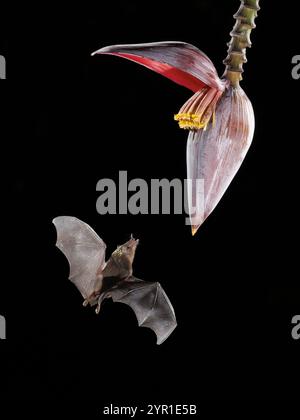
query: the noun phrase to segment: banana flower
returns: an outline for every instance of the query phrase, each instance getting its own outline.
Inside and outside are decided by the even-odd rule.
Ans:
[[[202,223],[214,209],[227,189],[243,161],[252,141],[255,123],[253,109],[250,101],[238,82],[242,79],[243,65],[246,61],[246,47],[251,47],[250,36],[251,30],[255,27],[254,20],[259,9],[259,0],[243,0],[238,11],[234,16],[236,23],[231,34],[231,40],[229,44],[228,55],[224,62],[226,69],[222,78],[219,77],[213,63],[204,53],[194,46],[183,42],[163,42],[139,44],[107,46],[96,51],[91,55],[98,54],[111,55],[122,57],[140,64],[189,89],[193,94],[174,117],[180,128],[189,130],[187,145],[187,179],[191,181],[188,191],[188,204],[193,236]],[[200,195],[196,180],[204,179],[204,201]]]

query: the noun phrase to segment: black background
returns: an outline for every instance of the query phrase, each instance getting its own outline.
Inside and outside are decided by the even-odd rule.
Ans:
[[[189,1],[187,5],[170,2],[116,1],[107,3],[74,5],[67,10],[51,5],[27,6],[1,16],[1,53],[7,59],[7,80],[1,82],[3,211],[2,232],[8,234],[4,244],[9,252],[3,261],[4,271],[1,277],[0,312],[7,319],[7,340],[1,342],[1,370],[4,380],[3,399],[16,399],[33,406],[34,401],[45,400],[65,403],[68,409],[92,408],[98,415],[107,404],[183,403],[204,404],[208,401],[291,399],[299,397],[299,389],[296,385],[299,343],[291,338],[291,318],[299,312],[299,275],[293,268],[297,262],[297,239],[296,184],[297,167],[299,82],[291,78],[291,58],[300,52],[297,14],[290,8],[281,8],[270,1],[263,1],[252,36],[253,48],[249,51],[242,86],[252,101],[256,117],[256,130],[252,146],[238,174],[216,209],[193,238],[183,215],[98,215],[96,211],[96,182],[103,177],[118,180],[119,170],[128,170],[128,178],[186,178],[185,155],[186,133],[178,128],[172,117],[190,95],[189,91],[136,64],[115,57],[89,56],[95,50],[108,44],[179,40],[193,43],[209,55],[221,76],[234,13],[240,5],[238,1]],[[89,223],[108,244],[108,254],[131,233],[141,239],[135,262],[135,274],[145,280],[161,282],[175,307],[179,327],[162,346],[156,346],[154,332],[138,327],[134,315],[127,306],[106,302],[100,315],[81,307],[81,296],[68,279],[68,263],[55,246],[56,232],[50,220],[59,215],[73,215]]]

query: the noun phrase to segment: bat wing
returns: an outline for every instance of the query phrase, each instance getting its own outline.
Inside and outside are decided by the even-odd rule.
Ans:
[[[146,282],[131,276],[130,279],[121,283],[116,289],[112,290],[109,294],[112,298],[114,302],[121,302],[130,306],[134,311],[138,321],[139,326],[143,327],[147,327],[153,330],[157,337],[157,344],[163,343],[173,331],[176,328],[177,324],[174,310],[170,301],[159,282]]]
[[[57,231],[57,239],[56,246],[61,250],[68,260],[70,267],[69,279],[75,284],[85,299],[89,297],[94,292],[97,282],[102,281],[100,273],[105,263],[105,252],[106,246],[102,239],[99,237],[89,225],[74,217],[63,216],[52,219]]]

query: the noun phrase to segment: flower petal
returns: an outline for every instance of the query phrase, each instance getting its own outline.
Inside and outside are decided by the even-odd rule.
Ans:
[[[227,189],[239,168],[251,144],[254,132],[255,123],[253,109],[250,101],[242,89],[229,87],[221,98],[216,111],[216,119],[215,126],[211,125],[207,130],[191,131],[188,138],[187,147],[187,178],[192,180],[188,203],[193,234],[214,209]],[[204,179],[204,204],[203,197],[195,187],[197,179]]]
[[[96,51],[91,55],[100,54],[106,54],[120,56],[140,64],[170,79],[178,84],[182,85],[195,92],[201,89],[206,85],[223,91],[226,83],[220,79],[212,62],[204,53],[192,45],[187,43],[171,41],[169,42],[163,42],[139,44],[117,45],[107,46]]]

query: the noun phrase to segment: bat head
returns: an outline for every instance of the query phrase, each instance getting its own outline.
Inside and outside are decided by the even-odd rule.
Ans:
[[[124,258],[124,257],[132,264],[134,259],[137,246],[139,242],[139,239],[134,239],[132,235],[131,234],[131,238],[127,242],[120,246],[115,250],[113,254],[118,257],[120,258]]]

